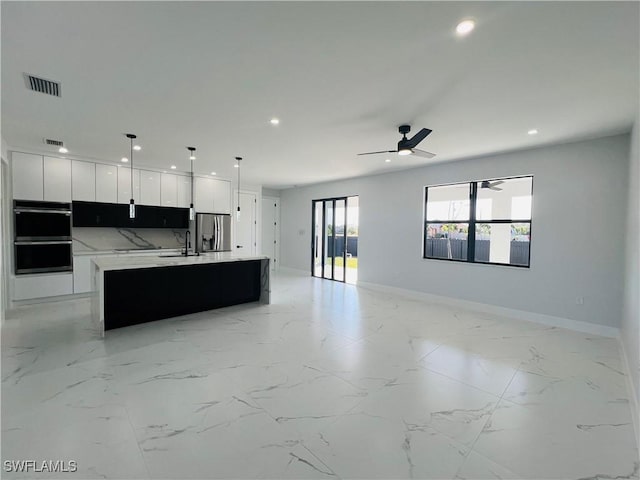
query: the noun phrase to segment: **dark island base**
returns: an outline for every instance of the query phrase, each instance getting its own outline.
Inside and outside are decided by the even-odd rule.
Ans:
[[[118,270],[104,271],[104,326],[106,330],[219,308],[243,303],[259,301],[261,291],[261,260],[233,262]]]

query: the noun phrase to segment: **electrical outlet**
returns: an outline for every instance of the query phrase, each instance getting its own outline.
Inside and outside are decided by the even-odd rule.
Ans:
[[[583,305],[584,303],[584,297],[580,296],[579,296],[577,297],[576,298],[576,305]]]

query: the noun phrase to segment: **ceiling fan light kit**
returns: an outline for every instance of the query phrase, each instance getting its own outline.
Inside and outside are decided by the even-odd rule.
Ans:
[[[397,153],[402,156],[413,155],[429,158],[433,158],[436,154],[415,148],[418,144],[424,140],[432,131],[431,129],[423,128],[412,137],[409,139],[405,136],[410,132],[411,128],[410,125],[400,125],[398,128],[399,133],[403,135],[403,138],[398,142],[396,150],[381,151],[361,153],[357,155],[368,155],[386,153]]]

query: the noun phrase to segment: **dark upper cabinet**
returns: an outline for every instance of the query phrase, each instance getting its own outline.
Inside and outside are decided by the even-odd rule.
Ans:
[[[74,227],[105,227],[128,228],[162,228],[187,229],[189,224],[188,215],[188,209],[184,208],[164,207],[141,205],[136,205],[136,215],[134,219],[129,218],[129,205],[108,203],[73,201],[72,206]]]
[[[73,201],[72,206],[73,227],[111,227],[116,226],[117,220],[117,209],[120,205],[116,204],[91,202],[85,202]]]

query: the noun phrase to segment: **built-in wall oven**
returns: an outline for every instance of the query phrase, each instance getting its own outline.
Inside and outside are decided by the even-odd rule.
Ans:
[[[71,231],[72,227],[71,212],[71,204],[67,203],[30,201],[16,200],[14,204],[14,226],[15,274],[24,274],[69,271],[73,271],[72,244]]]

